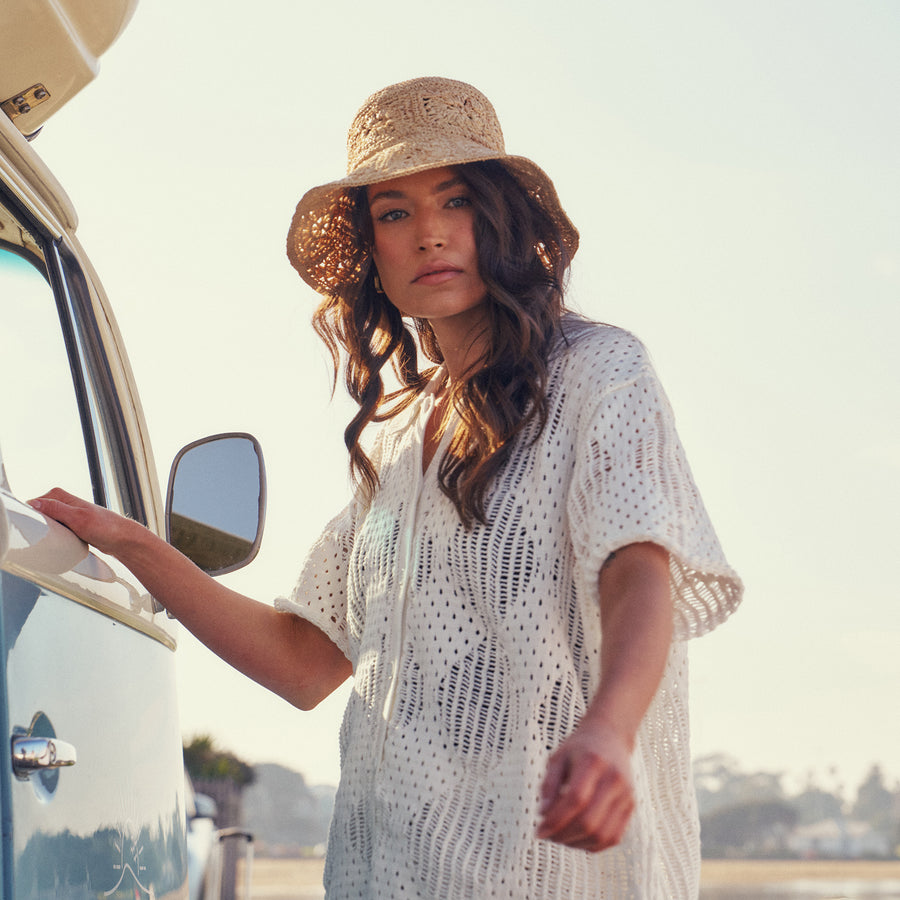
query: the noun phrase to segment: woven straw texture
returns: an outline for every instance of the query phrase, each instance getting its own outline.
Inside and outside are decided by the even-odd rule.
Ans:
[[[740,601],[741,585],[722,553],[688,468],[668,403],[639,341],[614,327],[580,325],[571,345],[551,361],[549,422],[534,444],[523,434],[488,496],[489,527],[462,528],[454,507],[439,489],[434,466],[421,473],[423,428],[434,402],[427,390],[412,408],[384,425],[374,452],[382,484],[368,507],[352,505],[330,524],[308,557],[294,593],[275,605],[311,620],[328,634],[354,664],[354,685],[341,733],[342,775],[330,836],[326,874],[329,899],[354,900],[365,897],[472,898],[598,898],[602,900],[695,900],[699,886],[699,832],[689,757],[686,639],[707,632],[728,617]],[[598,683],[601,636],[597,587],[599,568],[613,550],[636,541],[654,541],[668,548],[677,634],[661,684],[640,730],[633,762],[638,805],[622,846],[592,855],[535,839],[540,787],[549,755],[575,727]]]
[[[328,294],[341,285],[358,283],[367,270],[368,255],[357,246],[346,188],[368,185],[430,169],[492,159],[501,161],[524,189],[546,209],[559,228],[567,250],[573,256],[578,246],[578,233],[562,209],[551,179],[534,163],[523,157],[506,155],[503,135],[495,110],[487,98],[470,85],[449,79],[430,77],[394,84],[372,95],[357,112],[348,134],[347,177],[309,190],[297,205],[288,235],[287,256],[304,280],[320,293]]]

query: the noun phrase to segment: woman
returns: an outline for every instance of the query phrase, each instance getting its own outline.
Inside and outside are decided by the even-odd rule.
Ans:
[[[120,558],[173,614],[223,658],[301,708],[310,708],[352,674],[355,682],[341,732],[342,774],[329,843],[326,879],[329,897],[696,897],[700,843],[689,767],[685,640],[722,622],[740,602],[741,584],[724,559],[687,467],[667,403],[641,344],[627,332],[581,320],[564,309],[563,282],[579,240],[547,176],[530,160],[508,155],[491,103],[469,84],[428,77],[392,86],[370,97],[350,127],[348,177],[307,192],[298,206],[288,238],[288,256],[303,278],[324,296],[313,322],[338,362],[344,353],[348,390],[361,406],[345,433],[358,488],[350,505],[330,523],[310,553],[293,594],[270,608],[224,589],[138,525],[56,490],[34,504],[98,547]],[[368,452],[359,439],[371,423],[381,423]],[[383,383],[388,362],[398,384],[392,393]],[[418,352],[438,365],[422,371]]]

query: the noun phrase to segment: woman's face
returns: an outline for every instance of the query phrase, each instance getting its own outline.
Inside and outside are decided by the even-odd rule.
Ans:
[[[470,189],[452,168],[445,167],[370,185],[367,192],[374,237],[373,259],[386,295],[403,315],[427,319],[440,330],[442,320],[448,324],[455,319],[467,320],[480,316],[487,290],[479,274],[474,230],[475,212],[470,199]]]

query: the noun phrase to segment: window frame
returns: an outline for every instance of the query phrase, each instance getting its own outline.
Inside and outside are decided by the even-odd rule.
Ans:
[[[148,524],[147,510],[131,436],[126,422],[104,339],[98,324],[91,283],[65,237],[53,238],[35,219],[4,183],[0,180],[0,200],[37,241],[43,254],[43,264],[54,299],[74,388],[94,503],[109,508],[109,491],[115,490],[121,503],[123,513],[144,525]],[[5,247],[15,251],[16,245],[4,243]],[[107,478],[114,479],[115,484],[107,484]],[[103,464],[108,456],[109,468]]]

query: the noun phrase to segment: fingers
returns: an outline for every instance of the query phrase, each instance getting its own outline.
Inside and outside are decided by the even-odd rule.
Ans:
[[[68,517],[67,512],[86,508],[90,505],[73,495],[59,488],[54,488],[42,496],[29,501],[29,505],[43,514],[55,519],[65,522]]]
[[[47,507],[57,504],[63,504],[72,506],[87,505],[86,502],[62,489],[55,487],[39,497],[28,501],[30,505],[36,508]]]
[[[541,789],[541,798],[540,812],[543,817],[550,811],[561,790],[567,774],[568,758],[559,752],[550,757],[546,774]]]
[[[621,842],[634,808],[633,793],[630,782],[619,770],[609,764],[596,753],[583,755],[575,762],[558,754],[551,758],[542,792],[542,819],[538,831],[538,837],[592,852],[597,852]]]
[[[598,792],[593,805],[584,811],[583,815],[575,819],[557,837],[558,842],[591,852],[598,852],[620,843],[624,835],[634,807],[630,791],[619,785],[611,785],[607,782],[598,786]]]
[[[83,540],[106,552],[112,552],[117,537],[119,517],[105,509],[58,488],[54,488],[42,496],[28,502],[38,512],[65,525]]]

